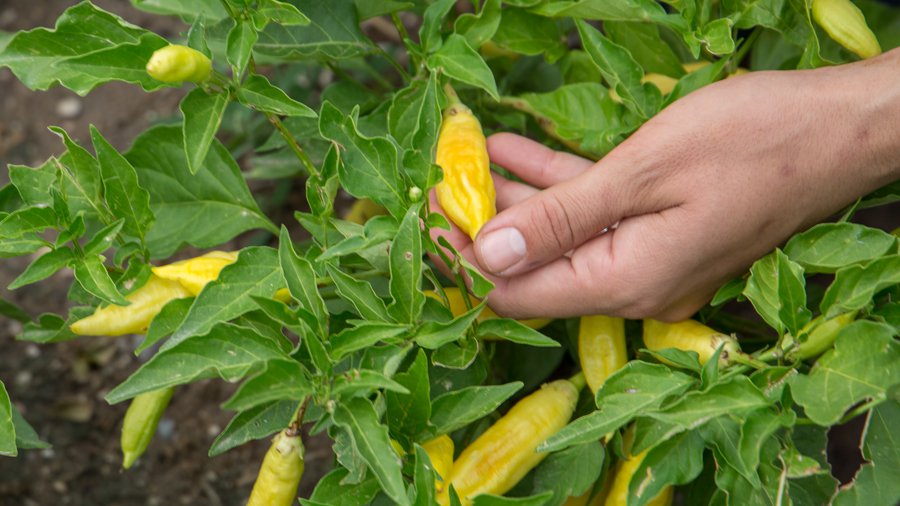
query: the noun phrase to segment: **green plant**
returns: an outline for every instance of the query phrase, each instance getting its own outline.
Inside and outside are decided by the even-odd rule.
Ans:
[[[109,81],[126,81],[151,92],[175,85],[148,76],[146,64],[158,49],[180,42],[212,59],[210,78],[186,84],[178,122],[150,127],[121,154],[94,128],[89,147],[53,126],[66,151],[36,167],[8,166],[10,184],[0,189],[0,257],[41,254],[9,287],[14,290],[42,281],[63,268],[74,271],[69,315],[44,314],[32,322],[8,302],[0,309],[25,321],[20,340],[48,344],[77,338],[74,325],[103,305],[130,314],[143,287],[163,281],[151,271],[185,248],[214,249],[251,230],[257,242],[181,289],[130,332],[147,332],[137,351],[154,355],[105,397],[112,404],[210,377],[241,384],[222,407],[236,414],[208,451],[212,456],[300,425],[334,440],[334,467],[303,504],[433,504],[439,495],[434,466],[422,445],[445,433],[465,449],[508,409],[547,382],[577,372],[577,321],[557,320],[538,330],[512,319],[480,318],[492,285],[447,242],[432,242],[430,230],[450,226],[422,197],[443,179],[435,157],[450,82],[487,132],[516,131],[591,158],[602,157],[668,104],[745,66],[751,71],[818,67],[856,59],[814,25],[809,1],[495,0],[151,0],[131,0],[137,8],[178,17],[185,22],[184,40],[170,41],[83,1],[67,10],[55,27],[0,35],[0,63],[34,91],[61,85],[82,95]],[[900,201],[900,184],[895,183],[859,200],[836,222],[816,225],[756,262],[747,274],[725,285],[696,319],[725,334],[737,333],[743,351],[720,361],[721,347],[704,356],[670,347],[644,351],[636,325],[625,326],[632,360],[606,378],[590,402],[579,403],[572,422],[538,445],[540,463],[523,479],[504,483],[506,497],[483,495],[474,504],[560,505],[570,496],[597,495],[625,455],[642,455],[627,485],[630,506],[641,505],[670,487],[694,504],[894,504],[900,495],[896,478],[900,449],[890,441],[900,421],[897,387],[900,383],[900,259],[897,236],[852,221],[856,210]],[[868,420],[862,447],[867,461],[850,486],[839,489],[825,457],[828,427],[864,414]],[[262,211],[249,187],[249,177],[302,185],[309,208],[294,212],[303,234],[291,234]],[[0,455],[46,445],[16,410],[0,382]],[[900,45],[898,9],[858,1],[885,51]],[[335,216],[338,190],[382,206],[387,214],[357,213],[351,222]],[[374,42],[360,27],[373,19],[397,32]],[[849,314],[814,345],[803,348],[817,329]],[[646,74],[669,76],[676,84],[663,92]],[[336,79],[320,89],[316,83],[324,68]],[[430,254],[448,267],[449,280],[425,254]],[[810,276],[829,284],[823,292],[807,281]],[[627,454],[622,433],[635,426]],[[685,62],[707,62],[686,74]],[[228,123],[229,113],[254,120]]]

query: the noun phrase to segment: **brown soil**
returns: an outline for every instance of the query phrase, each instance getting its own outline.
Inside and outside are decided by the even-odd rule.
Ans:
[[[269,442],[258,440],[214,458],[206,457],[211,443],[233,415],[218,408],[236,387],[221,381],[209,381],[178,388],[149,449],[133,468],[123,472],[120,467],[119,432],[127,403],[111,406],[103,400],[104,394],[127,377],[141,362],[133,354],[139,338],[84,338],[69,342],[42,346],[15,340],[22,326],[0,315],[0,376],[14,403],[52,449],[24,451],[16,458],[0,458],[0,506],[73,505],[243,505]],[[173,88],[150,94],[124,82],[104,85],[82,98],[61,87],[44,92],[29,91],[5,68],[0,71],[0,167],[9,164],[35,165],[62,151],[60,139],[46,129],[49,124],[61,126],[80,142],[89,141],[89,125],[94,124],[113,145],[124,150],[150,123],[173,114],[184,91]],[[48,280],[13,292],[2,288],[0,296],[16,304],[33,316],[46,312],[65,314],[71,273],[66,270]],[[53,25],[58,15],[75,2],[56,0],[51,1],[7,0],[0,2],[0,30],[11,31]],[[137,12],[125,1],[100,0],[95,3],[165,37],[176,38],[184,28],[173,19]],[[330,442],[322,438],[307,441],[306,471],[300,493],[307,498],[315,483],[331,466]],[[4,287],[26,267],[32,257],[0,260],[0,287]]]

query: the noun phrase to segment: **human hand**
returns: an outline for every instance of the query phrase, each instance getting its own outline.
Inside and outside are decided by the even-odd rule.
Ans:
[[[474,245],[460,232],[443,233],[467,258],[480,266],[497,285],[488,302],[498,313],[512,317],[563,317],[586,314],[608,314],[632,318],[685,319],[706,303],[719,287],[794,233],[825,218],[862,195],[898,177],[900,145],[892,132],[897,132],[898,88],[885,68],[898,63],[897,50],[879,59],[812,71],[759,72],[715,83],[671,104],[598,163],[550,149],[515,134],[496,134],[487,141],[491,160],[514,173],[529,184],[515,183],[495,175],[499,214],[482,228]]]

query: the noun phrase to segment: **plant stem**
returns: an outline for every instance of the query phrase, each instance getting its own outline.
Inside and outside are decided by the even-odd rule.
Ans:
[[[400,63],[389,53],[383,48],[379,45],[376,44],[378,54],[385,58],[397,71],[405,83],[410,81],[410,76]]]
[[[743,353],[737,353],[732,356],[731,360],[736,363],[744,365],[751,367],[755,369],[761,369],[769,367],[769,364]]]
[[[272,113],[266,113],[266,116],[279,132],[294,152],[297,157],[308,171],[310,175],[315,177],[316,179],[320,179],[320,175],[309,157],[296,141],[284,125],[278,116]]]

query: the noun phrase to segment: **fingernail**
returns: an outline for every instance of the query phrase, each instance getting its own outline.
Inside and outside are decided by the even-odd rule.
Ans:
[[[526,251],[526,244],[523,236],[517,229],[509,227],[491,232],[481,239],[480,246],[481,259],[487,269],[494,274],[499,274],[513,266],[525,257]]]

